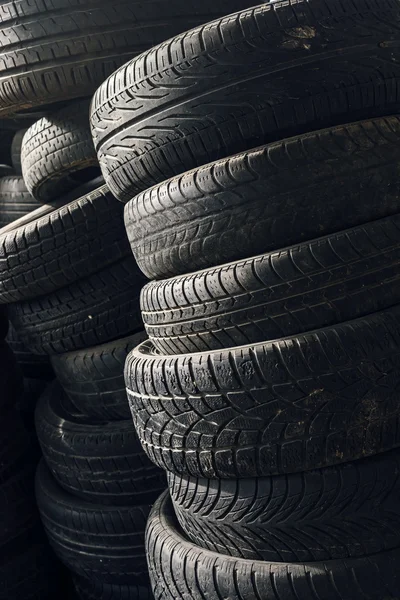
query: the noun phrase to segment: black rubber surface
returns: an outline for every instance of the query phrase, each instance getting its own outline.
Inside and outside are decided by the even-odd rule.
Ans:
[[[201,5],[195,0],[148,0],[144,2],[117,0],[111,3],[106,0],[20,0],[16,3],[2,3],[0,10],[1,36],[0,96],[1,116],[32,107],[92,95],[98,85],[117,68],[132,57],[169,37],[214,17],[251,6],[250,0],[205,0]]]
[[[40,119],[28,129],[24,137],[21,156],[23,176],[27,187],[31,193],[37,200],[45,203],[53,200],[100,174],[89,125],[89,98],[70,103],[66,106]]]
[[[42,460],[38,468],[36,479],[36,496],[43,523],[51,545],[62,562],[75,574],[107,583],[125,584],[130,583],[146,583],[148,579],[144,545],[144,534],[147,517],[151,506],[112,507],[92,504],[67,493],[58,486]]]
[[[397,115],[342,125],[280,141],[198,168],[143,192],[129,202],[125,209],[125,221],[132,248],[140,267],[149,278],[157,278],[185,273],[262,253],[377,219],[398,212],[397,182],[400,153],[400,120]]]
[[[9,305],[8,310],[10,319],[22,343],[36,354],[57,354],[101,344],[141,331],[143,327],[139,306],[140,290],[144,282],[143,277],[131,255],[86,278],[45,296],[29,301]]]
[[[68,397],[79,412],[91,418],[98,420],[118,420],[131,418],[126,392],[123,373],[125,361],[128,353],[146,338],[144,330],[131,336],[97,346],[64,354],[52,355],[51,362],[57,377]]]
[[[161,353],[168,354],[203,351],[265,341],[299,333],[366,315],[400,303],[400,215],[395,215],[374,222],[267,254],[158,282],[151,282],[143,290],[141,296],[142,315],[149,338]]]
[[[17,175],[22,175],[21,156],[22,144],[24,135],[27,130],[25,129],[21,129],[16,132],[13,138],[11,146],[11,157],[12,165],[14,170]]]
[[[28,349],[24,345],[20,340],[12,324],[10,323],[6,340],[17,361],[18,364],[24,376],[24,380],[28,379],[49,380],[55,376],[48,357],[44,355],[40,356],[34,354]]]
[[[131,585],[107,584],[83,578],[74,577],[75,586],[78,596],[82,600],[154,600],[154,598],[150,585],[146,586],[140,585]]]
[[[269,2],[209,23],[164,42],[118,69],[99,88],[93,97],[91,122],[95,145],[104,177],[114,195],[125,202],[144,189],[190,169],[268,142],[315,129],[396,112],[399,104],[398,85],[400,76],[399,31],[397,26],[400,10],[397,0],[347,0],[302,0],[292,3],[284,1]]]
[[[122,207],[109,192],[107,186],[103,186],[54,210],[45,207],[21,225],[0,236],[0,302],[7,303],[36,297],[57,290],[70,283],[96,272],[123,257],[131,255],[124,228]]]
[[[155,598],[159,600],[196,600],[229,598],[229,600],[308,600],[312,598],[324,600],[398,600],[400,593],[400,576],[398,567],[400,556],[399,549],[359,558],[298,564],[255,561],[228,557],[196,547],[183,536],[177,525],[168,495],[164,494],[156,503],[151,513],[147,527],[146,542],[151,579]]]
[[[150,461],[142,449],[131,420],[103,422],[96,423],[76,412],[71,412],[71,408],[65,402],[64,395],[58,382],[54,382],[47,389],[39,401],[36,410],[36,430],[46,463],[56,480],[66,491],[95,503],[117,506],[129,506],[152,502],[166,486],[165,474]]]
[[[194,354],[166,356],[158,355],[150,342],[145,342],[128,356],[125,368],[125,375],[132,415],[141,442],[152,460],[169,471],[210,478],[235,478],[299,472],[369,456],[400,446],[399,424],[400,410],[398,395],[400,356],[400,305],[366,317],[292,337],[254,345]]]
[[[39,204],[31,195],[27,189],[22,176],[14,175],[11,175],[0,178],[0,226],[3,227],[15,221],[21,217],[28,214],[38,208]]]
[[[365,556],[400,547],[400,450],[395,450],[378,456],[333,467],[283,476],[226,480],[185,477],[169,474],[169,485],[175,513],[184,532],[196,545],[223,554],[255,560],[296,562],[327,560]]]

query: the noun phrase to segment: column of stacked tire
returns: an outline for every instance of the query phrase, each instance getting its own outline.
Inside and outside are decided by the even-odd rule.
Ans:
[[[92,103],[92,130],[104,178],[117,197],[126,203],[125,221],[133,252],[142,271],[155,280],[142,290],[141,307],[149,340],[131,352],[126,361],[125,378],[134,424],[147,455],[168,473],[170,494],[164,494],[152,510],[147,529],[147,553],[154,595],[158,600],[220,598],[243,600],[342,598],[378,600],[400,597],[399,418],[400,314],[398,180],[400,121],[398,116],[400,69],[398,52],[400,5],[390,0],[375,2],[301,1],[260,6],[195,29],[151,50],[113,74],[97,92]]]

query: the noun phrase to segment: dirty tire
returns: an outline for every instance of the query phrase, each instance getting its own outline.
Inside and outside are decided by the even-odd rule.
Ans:
[[[175,600],[180,597],[189,600],[202,600],[206,598],[228,598],[232,600],[248,600],[273,598],[277,600],[319,598],[326,600],[336,600],[348,598],[355,600],[398,600],[400,593],[400,579],[398,565],[400,558],[400,550],[396,549],[367,557],[297,564],[256,561],[228,557],[199,548],[185,538],[177,525],[170,499],[166,492],[156,503],[150,514],[146,535],[146,547],[154,597],[160,600]]]
[[[0,178],[0,225],[3,227],[30,213],[39,207],[38,203],[31,195],[27,189],[22,176],[17,176],[11,175]]]
[[[141,296],[142,315],[149,338],[162,354],[171,354],[203,351],[261,342],[296,334],[360,317],[400,303],[400,214],[264,255],[161,281],[151,282],[144,287]]]
[[[74,577],[74,583],[78,596],[82,600],[154,600],[154,598],[150,585],[145,586],[141,585],[131,585],[109,584],[102,583],[94,580],[90,580],[80,577]]]
[[[12,141],[11,148],[11,159],[12,165],[14,170],[17,175],[22,175],[21,156],[23,138],[27,129],[22,129],[17,131],[14,136]]]
[[[75,98],[91,96],[104,79],[129,59],[169,37],[216,17],[251,6],[251,0],[206,0],[202,3],[200,12],[198,1],[173,0],[167,3],[163,0],[134,4],[125,0],[117,0],[111,4],[108,0],[91,1],[71,0],[20,0],[17,4],[9,3],[3,4],[0,11],[2,60],[0,70],[0,91],[1,117],[32,107],[66,101]]]
[[[398,500],[400,492],[400,450],[395,450],[374,457],[323,469],[294,474],[271,477],[227,480],[196,478],[169,474],[169,488],[176,516],[185,534],[198,546],[223,554],[249,559],[293,563],[365,556],[400,547],[400,510]]]
[[[75,574],[107,583],[146,583],[147,573],[144,544],[144,535],[146,522],[151,505],[123,507],[105,506],[89,503],[66,492],[57,484],[42,460],[38,468],[36,478],[36,496],[43,524],[51,545],[61,561]]]
[[[57,111],[46,116],[39,120],[26,131],[23,142],[21,159],[23,176],[27,187],[34,198],[43,203],[49,202],[93,179],[100,173],[91,135],[89,123],[89,98],[71,103]]]
[[[146,338],[144,330],[131,336],[113,341],[109,343],[64,354],[52,355],[51,362],[58,380],[71,401],[78,411],[91,418],[104,421],[130,419],[131,417],[126,392],[123,373],[125,361],[128,353]]]
[[[354,226],[398,212],[397,182],[400,153],[400,117],[390,116],[336,127],[284,140],[198,168],[143,192],[130,201],[125,208],[125,223],[133,251],[140,267],[150,279],[181,274],[270,251]]]
[[[159,493],[166,488],[165,474],[150,461],[142,449],[131,420],[94,423],[77,412],[71,414],[64,402],[64,395],[57,381],[47,388],[37,404],[36,413],[36,430],[46,463],[57,482],[68,492],[92,503],[128,506],[153,502]]]
[[[124,203],[137,193],[180,173],[241,151],[293,135],[338,124],[397,112],[399,100],[400,57],[397,51],[400,8],[395,0],[352,0],[344,4],[338,0],[302,0],[295,3],[280,2],[266,3],[207,24],[163,43],[132,60],[112,74],[95,93],[92,104],[91,123],[95,145],[104,177],[114,195]]]
[[[156,353],[151,342],[145,342],[128,356],[125,368],[125,378],[133,420],[144,449],[155,463],[169,471],[209,478],[239,478],[298,472],[349,461],[389,450],[400,445],[399,423],[400,411],[397,388],[400,363],[400,306],[362,318],[300,335],[255,345],[186,355],[162,356]]]
[[[0,303],[16,302],[50,293],[91,274],[122,258],[131,254],[124,230],[123,211],[120,205],[110,193],[105,185],[98,189],[49,212],[43,207],[45,214],[40,216],[36,214],[24,225],[10,231],[0,237]]]
[[[35,354],[54,354],[63,353],[105,343],[137,332],[143,329],[139,305],[140,290],[144,281],[132,255],[88,277],[50,294],[33,300],[9,305],[9,317],[22,343]]]

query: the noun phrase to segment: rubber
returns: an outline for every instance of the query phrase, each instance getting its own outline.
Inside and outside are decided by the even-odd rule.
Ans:
[[[400,136],[400,119],[397,115],[342,125],[277,142],[202,166],[141,193],[125,206],[125,222],[132,249],[140,267],[149,278],[158,279],[241,259],[361,224],[398,212],[396,186]]]
[[[26,224],[10,231],[0,238],[0,302],[4,303],[17,302],[50,293],[91,274],[122,258],[131,254],[124,230],[123,215],[122,209],[109,192],[107,186],[103,186],[98,189],[49,212],[44,208],[44,214],[34,215]]]
[[[22,343],[35,354],[53,354],[64,353],[108,342],[140,331],[143,327],[139,306],[140,290],[144,281],[132,255],[86,278],[50,294],[34,300],[9,305],[8,310],[10,319]]]
[[[58,380],[71,401],[78,411],[90,418],[98,420],[122,420],[131,418],[126,393],[123,372],[125,360],[129,352],[146,338],[144,331],[140,331],[134,335],[97,346],[64,354],[52,355],[51,362]]]
[[[199,4],[193,0],[174,0],[166,5],[165,0],[155,0],[146,3],[117,0],[111,4],[106,0],[91,1],[87,0],[21,0],[16,4],[6,2],[1,8],[0,19],[2,24],[0,80],[0,116],[4,117],[29,108],[92,95],[101,82],[127,60],[167,38],[216,16],[251,5],[250,0],[205,0],[199,10]]]
[[[148,578],[145,555],[144,540],[145,525],[150,509],[150,505],[123,507],[103,506],[90,503],[75,497],[62,490],[56,483],[42,460],[38,467],[36,479],[36,497],[44,526],[51,545],[61,561],[75,574],[106,583],[128,584],[133,583],[146,583]]]
[[[91,135],[89,123],[89,99],[83,99],[71,103],[57,111],[46,116],[39,120],[28,129],[24,137],[21,156],[23,176],[27,187],[31,194],[39,201],[44,203],[49,202],[90,180],[100,173]]]
[[[400,305],[363,318],[296,336],[259,344],[209,352],[169,356],[158,355],[150,342],[145,342],[129,354],[125,368],[125,378],[132,417],[143,447],[153,461],[167,471],[209,478],[235,478],[264,476],[282,473],[294,473],[366,457],[400,446],[399,425],[399,405],[397,401],[397,373],[400,363]]]
[[[22,176],[9,175],[0,179],[0,223],[1,227],[13,222],[25,215],[35,210],[39,205],[35,199],[31,196],[26,187]]]
[[[150,282],[143,290],[141,296],[142,315],[149,338],[161,353],[168,354],[195,352],[261,342],[300,333],[367,315],[400,303],[400,276],[398,266],[400,258],[400,215],[394,215],[371,223],[270,253],[159,282]]]
[[[17,175],[22,175],[21,154],[23,139],[27,129],[21,129],[16,132],[13,138],[11,146],[11,162],[14,170]]]
[[[94,422],[77,412],[71,413],[66,406],[61,387],[57,381],[49,386],[38,402],[35,415],[36,430],[46,464],[59,485],[68,492],[90,502],[118,506],[129,506],[151,503],[166,488],[165,474],[148,459],[142,449],[131,420],[103,422]]]
[[[75,588],[81,600],[154,600],[150,585],[146,586],[132,585],[106,584],[98,582],[94,580],[86,580],[88,579],[74,577]]]
[[[184,533],[196,545],[219,553],[246,559],[294,563],[366,556],[400,547],[400,512],[398,500],[400,491],[400,450],[394,450],[378,456],[323,469],[294,474],[263,478],[248,478],[232,480],[192,478],[169,474],[169,489],[175,513]]]
[[[7,336],[7,342],[16,359],[24,377],[24,384],[27,379],[48,380],[52,379],[54,376],[54,372],[52,368],[48,357],[36,355],[29,351],[20,340],[13,326],[10,323]]]
[[[214,21],[166,41],[130,61],[105,80],[93,96],[91,119],[93,137],[103,175],[110,189],[119,200],[127,202],[137,193],[180,173],[271,141],[332,125],[398,112],[399,57],[397,52],[399,7],[395,0],[354,0],[344,3],[339,0],[301,0],[294,3],[269,2]]]
[[[185,539],[177,526],[170,500],[165,493],[156,503],[150,515],[146,535],[146,547],[148,555],[150,575],[155,600],[194,600],[213,599],[246,600],[265,599],[284,600],[305,599],[343,600],[348,598],[354,600],[397,600],[400,593],[400,581],[398,569],[400,549],[394,550],[361,558],[298,564],[255,561],[223,556],[197,547]]]

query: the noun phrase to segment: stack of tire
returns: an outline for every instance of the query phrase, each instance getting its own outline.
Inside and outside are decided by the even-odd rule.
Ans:
[[[396,600],[400,595],[400,414],[399,391],[400,353],[400,230],[398,172],[399,159],[400,3],[392,0],[307,0],[273,2],[218,20],[172,39],[132,61],[109,78],[95,94],[91,111],[92,130],[102,172],[110,189],[125,205],[125,223],[133,252],[144,274],[154,280],[141,291],[142,313],[149,339],[129,354],[125,368],[127,391],[137,433],[148,456],[168,473],[169,489],[152,508],[147,531],[148,562],[155,598],[258,600],[297,599]]]

